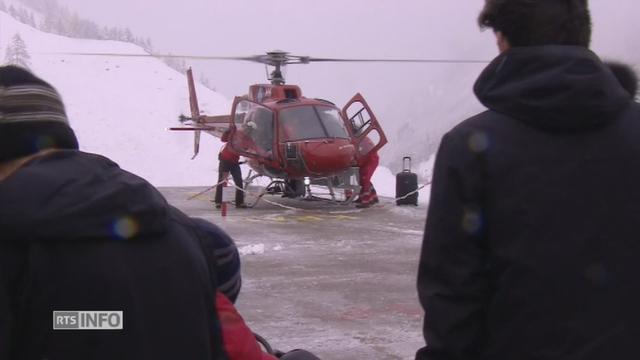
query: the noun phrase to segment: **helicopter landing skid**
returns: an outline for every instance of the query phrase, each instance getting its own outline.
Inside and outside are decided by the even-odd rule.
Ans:
[[[307,201],[323,201],[343,205],[348,205],[352,203],[358,195],[359,187],[354,191],[350,189],[346,189],[349,195],[344,200],[337,198],[335,188],[329,181],[328,184],[316,185],[325,186],[329,189],[329,193],[325,194],[330,196],[330,198],[323,197],[313,193],[310,185],[304,185],[304,188],[296,188],[295,182],[279,179],[275,179],[270,182],[259,195],[255,202],[250,207],[255,206],[264,195],[280,195],[284,198],[298,198]]]
[[[298,179],[274,179],[269,177],[271,181],[258,195],[255,201],[248,206],[251,208],[255,207],[265,194],[280,195],[285,198],[298,198],[308,201],[323,201],[343,205],[347,205],[352,204],[357,197],[360,191],[360,187],[357,176],[358,168],[353,168],[338,176],[319,178],[314,179],[310,182]],[[244,181],[244,189],[248,189],[255,179],[259,177],[266,176],[258,173],[253,174],[251,170]],[[312,185],[326,187],[329,193],[320,194],[312,192]],[[337,196],[337,191],[344,191],[344,196]]]

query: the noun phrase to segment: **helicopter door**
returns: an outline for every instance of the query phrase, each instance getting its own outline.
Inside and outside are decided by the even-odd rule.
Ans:
[[[274,138],[273,112],[268,108],[258,103],[249,100],[243,97],[236,97],[232,109],[231,123],[230,126],[233,130],[229,141],[233,149],[241,155],[254,158],[259,157],[267,159],[272,159]]]
[[[342,110],[342,114],[347,128],[354,143],[358,150],[357,157],[360,159],[368,154],[372,151],[376,151],[387,143],[387,139],[377,119],[360,93],[358,93],[352,98]]]

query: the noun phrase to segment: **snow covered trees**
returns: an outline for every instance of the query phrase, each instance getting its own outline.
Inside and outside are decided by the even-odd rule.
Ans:
[[[25,68],[29,68],[30,64],[30,56],[27,51],[26,44],[17,32],[13,37],[11,43],[7,47],[5,53],[5,64],[11,64],[21,66]]]

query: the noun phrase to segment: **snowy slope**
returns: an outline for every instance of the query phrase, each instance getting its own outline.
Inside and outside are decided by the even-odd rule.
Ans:
[[[192,162],[193,137],[191,133],[166,131],[168,127],[179,125],[177,118],[181,113],[188,114],[188,96],[185,76],[168,67],[160,61],[152,58],[128,58],[58,55],[51,53],[95,52],[144,53],[142,49],[134,45],[123,42],[74,39],[46,33],[17,22],[4,12],[0,12],[0,54],[4,59],[4,51],[14,33],[20,33],[31,56],[31,70],[57,88],[65,101],[71,124],[78,136],[82,150],[102,154],[116,161],[125,169],[142,176],[157,186],[178,185],[203,185],[212,183],[216,176],[217,152],[220,146],[219,140],[208,136],[203,137],[200,155]],[[230,101],[202,86],[197,87],[201,109],[211,114],[227,114],[230,110]]]

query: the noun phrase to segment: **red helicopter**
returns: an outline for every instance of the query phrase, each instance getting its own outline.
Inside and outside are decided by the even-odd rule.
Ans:
[[[234,98],[230,115],[208,116],[200,113],[193,76],[191,68],[187,72],[191,117],[180,115],[180,120],[184,126],[170,129],[178,131],[195,131],[194,142],[194,158],[199,153],[200,137],[203,132],[219,137],[229,129],[231,147],[245,157],[254,174],[249,174],[244,182],[249,186],[257,177],[264,176],[271,178],[271,183],[266,187],[267,193],[280,193],[290,197],[301,197],[312,198],[311,185],[323,185],[328,187],[331,200],[339,201],[335,189],[345,189],[344,194],[353,194],[341,199],[350,202],[359,192],[359,166],[364,158],[372,151],[377,151],[387,143],[387,139],[377,119],[362,96],[357,93],[342,109],[327,100],[304,97],[299,86],[285,84],[283,73],[284,66],[291,64],[309,64],[313,62],[377,62],[400,63],[487,63],[483,60],[405,59],[349,59],[321,58],[291,55],[286,52],[277,50],[261,55],[242,57],[96,53],[73,53],[73,55],[177,58],[197,60],[234,60],[258,62],[274,69],[266,74],[270,84],[251,84],[248,95]]]
[[[255,174],[247,176],[246,183],[250,184],[256,177],[266,176],[273,180],[267,187],[267,193],[281,193],[290,197],[312,197],[310,184],[327,186],[332,200],[337,200],[335,189],[348,189],[347,194],[354,194],[344,200],[349,201],[359,192],[358,165],[372,151],[376,151],[387,143],[387,139],[377,119],[362,96],[358,93],[341,109],[330,101],[304,97],[299,86],[285,84],[282,69],[286,64],[305,64],[315,61],[331,61],[337,59],[316,59],[308,57],[293,56],[281,51],[273,51],[266,55],[239,59],[259,62],[275,68],[268,77],[270,84],[250,85],[248,95],[235,98],[230,115],[208,116],[200,114],[191,68],[187,71],[191,117],[180,116],[180,120],[186,127],[171,128],[174,130],[195,130],[194,157],[198,154],[201,131],[221,138],[224,131],[229,130],[229,141],[233,149],[244,157]]]

